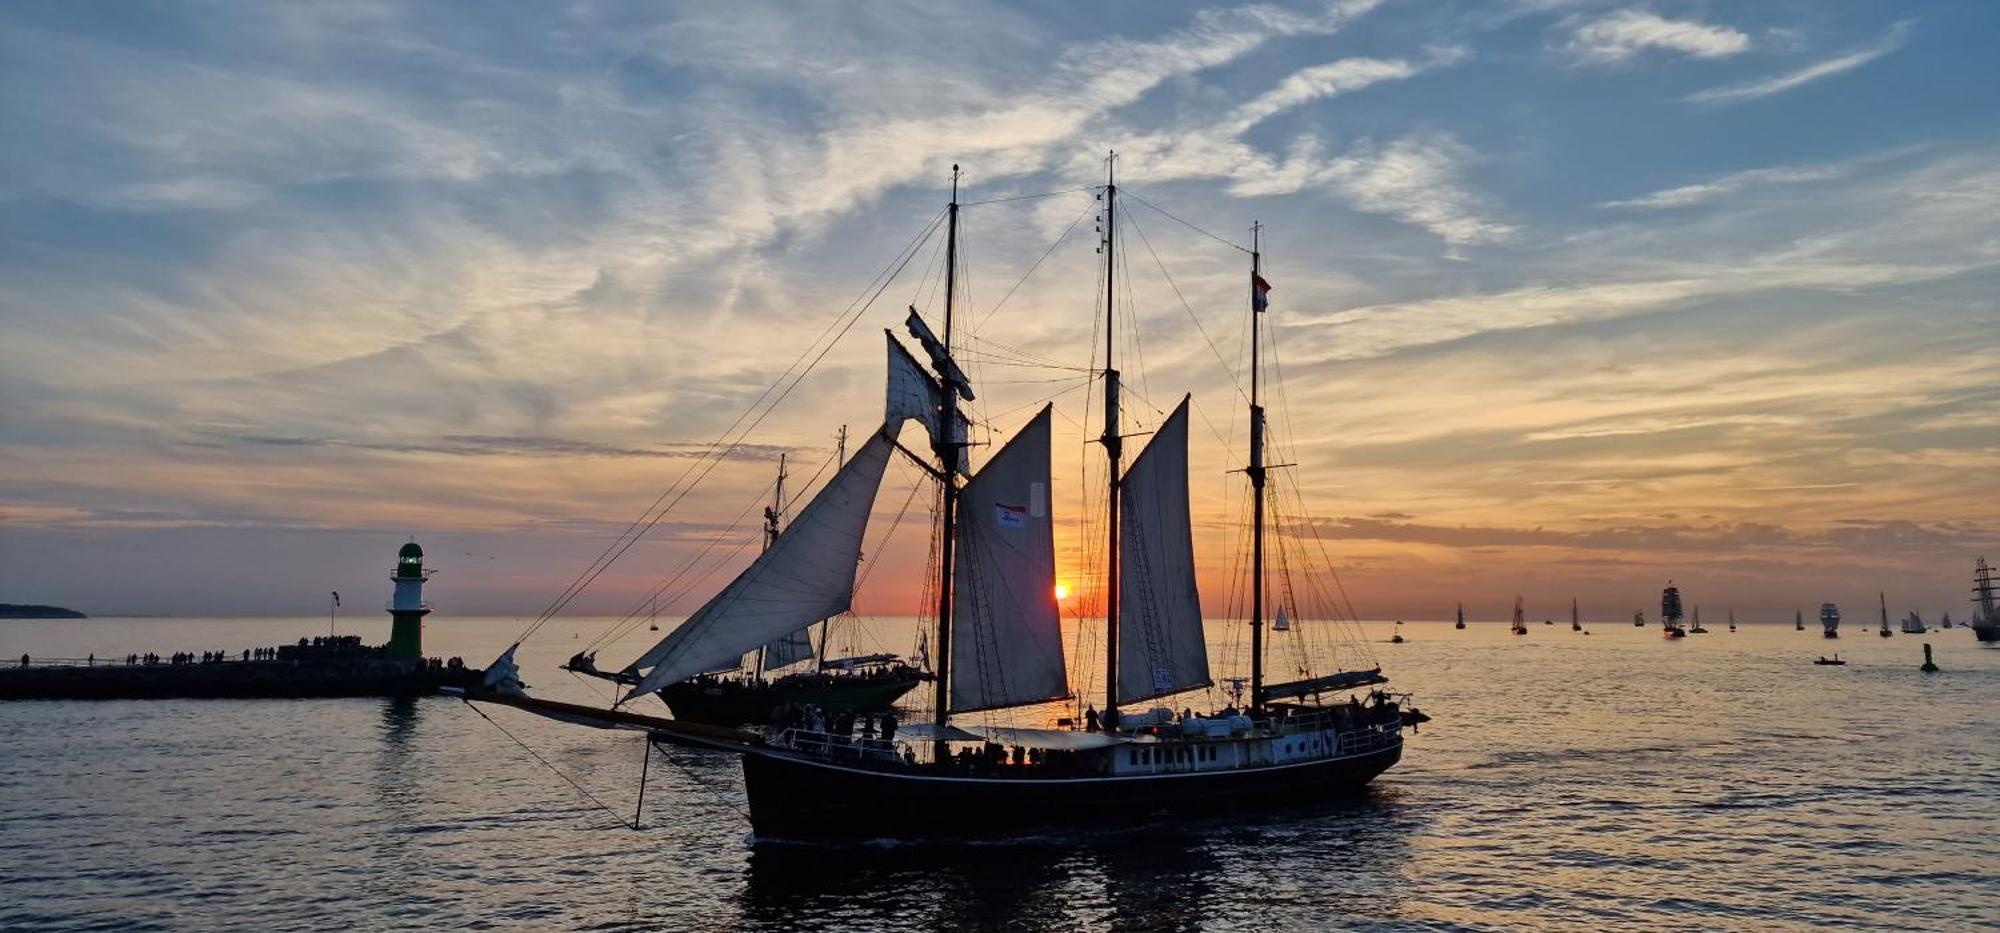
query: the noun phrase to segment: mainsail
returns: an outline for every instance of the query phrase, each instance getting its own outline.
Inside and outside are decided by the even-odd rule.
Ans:
[[[1188,398],[1184,398],[1126,473],[1120,485],[1121,511],[1119,666],[1118,698],[1121,703],[1142,700],[1211,684],[1193,557],[1188,484]]]
[[[1046,406],[960,490],[956,535],[950,692],[951,710],[960,712],[1026,704],[1069,696],[1057,603],[1052,516],[1050,510],[1051,450],[1051,408]]]
[[[733,666],[746,651],[849,609],[865,528],[893,445],[886,431],[877,431],[837,473],[768,549],[716,596],[630,666],[633,671],[651,668],[623,701],[634,699],[696,674]]]

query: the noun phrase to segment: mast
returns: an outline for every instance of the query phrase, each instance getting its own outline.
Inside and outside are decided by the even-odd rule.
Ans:
[[[824,672],[828,645],[830,641],[832,618],[827,618],[820,623],[821,635],[815,666],[816,670]],[[836,457],[834,465],[836,470],[846,462],[847,426],[843,424],[838,431]]]
[[[1117,156],[1114,150],[1107,157],[1106,203],[1103,246],[1105,261],[1105,307],[1104,430],[1100,440],[1107,454],[1107,481],[1106,668],[1106,707],[1101,721],[1106,731],[1115,730],[1118,709],[1119,643],[1120,486],[1122,457],[1122,439],[1119,432],[1119,374],[1114,366],[1115,288],[1115,165]]]
[[[786,454],[781,451],[777,477],[774,487],[772,502],[764,511],[764,537],[762,550],[767,551],[775,544],[779,536],[782,517],[784,482],[786,478]],[[765,668],[767,647],[759,647],[755,671],[755,679],[761,680]]]
[[[1246,469],[1253,491],[1253,534],[1251,588],[1251,709],[1263,708],[1263,618],[1265,578],[1265,508],[1266,470],[1264,460],[1264,414],[1260,393],[1260,349],[1262,301],[1260,289],[1261,275],[1261,223],[1253,223],[1252,232],[1251,324],[1252,330],[1250,367],[1251,385],[1249,408],[1249,463]]]
[[[934,445],[940,466],[941,484],[941,528],[936,649],[933,661],[935,696],[934,724],[936,728],[933,750],[934,760],[941,762],[948,758],[946,735],[949,717],[952,593],[956,514],[959,492],[957,481],[960,451],[955,438],[958,398],[954,386],[946,385],[941,393],[940,425]],[[955,304],[956,250],[959,211],[958,194],[960,175],[959,165],[953,164],[952,193],[948,209],[943,343],[947,357],[952,346]]]

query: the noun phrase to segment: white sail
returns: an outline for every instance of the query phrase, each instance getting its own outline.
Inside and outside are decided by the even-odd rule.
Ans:
[[[942,390],[939,384],[901,344],[893,334],[885,331],[888,344],[888,371],[885,414],[885,422],[892,430],[907,420],[917,420],[925,426],[935,447],[940,441],[940,414],[942,410]],[[970,423],[963,414],[955,411],[951,443],[962,445],[969,441]],[[962,473],[964,469],[964,458],[960,458]]]
[[[809,634],[809,629],[800,629],[767,643],[763,646],[761,663],[764,670],[775,670],[814,657],[816,653]]]
[[[1120,485],[1121,533],[1118,700],[1123,704],[1211,684],[1193,557],[1188,486],[1188,401],[1185,397],[1130,467]]]
[[[1069,696],[1057,604],[1052,516],[1050,509],[1051,448],[1051,409],[1046,406],[961,490],[957,522],[951,655],[950,704],[953,711],[971,711],[1045,701]]]
[[[631,670],[651,669],[624,698],[626,702],[698,673],[731,666],[737,658],[765,643],[849,609],[865,529],[892,446],[886,431],[877,431],[836,474],[766,551],[719,593],[632,665]]]

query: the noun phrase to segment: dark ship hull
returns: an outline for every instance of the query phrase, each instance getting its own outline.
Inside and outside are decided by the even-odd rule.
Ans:
[[[1970,625],[1978,642],[1993,643],[2000,643],[2000,622],[1977,622]]]
[[[1247,810],[1307,805],[1354,794],[1401,758],[1401,738],[1386,747],[1351,755],[1291,764],[1218,771],[1114,777],[984,777],[833,761],[770,748],[751,749],[744,756],[744,771],[754,835],[772,840],[973,840],[1132,826],[1168,818],[1197,818]]]
[[[782,706],[816,706],[826,713],[881,714],[926,678],[914,669],[903,667],[881,674],[859,675],[795,675],[768,681],[724,680],[689,680],[669,685],[658,692],[677,720],[723,726],[764,725],[770,722],[775,710]]]

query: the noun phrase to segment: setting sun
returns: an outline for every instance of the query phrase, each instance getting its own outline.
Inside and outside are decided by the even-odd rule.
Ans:
[[[1066,599],[1069,594],[1069,589],[1067,585],[1059,582],[1054,586],[1054,593],[1055,599],[1059,602]]]

